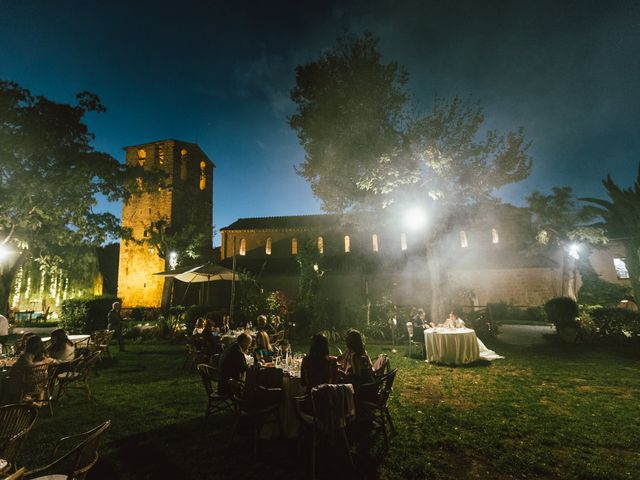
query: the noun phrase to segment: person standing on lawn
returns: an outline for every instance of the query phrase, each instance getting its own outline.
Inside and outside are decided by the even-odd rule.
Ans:
[[[108,314],[108,330],[113,330],[117,336],[119,348],[121,352],[125,352],[124,344],[124,340],[122,332],[122,318],[120,314],[121,305],[120,302],[114,302],[111,309]]]

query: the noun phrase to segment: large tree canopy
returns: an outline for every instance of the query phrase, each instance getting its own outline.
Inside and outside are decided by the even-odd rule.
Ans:
[[[101,244],[112,235],[119,235],[119,221],[114,215],[94,211],[99,193],[112,201],[132,194],[133,178],[145,174],[138,168],[128,169],[108,154],[96,151],[91,144],[93,135],[83,121],[85,115],[90,112],[104,112],[104,107],[96,96],[86,92],[77,94],[77,105],[57,103],[42,96],[35,96],[14,82],[0,81],[0,243],[3,253],[0,263],[0,311],[7,310],[9,290],[17,269],[29,258],[62,258],[72,253],[75,247]]]
[[[482,107],[456,97],[449,102],[437,98],[431,111],[423,115],[416,114],[405,87],[409,75],[396,62],[384,63],[378,48],[378,40],[367,34],[360,38],[348,36],[339,39],[336,46],[311,63],[296,68],[296,86],[290,94],[298,109],[288,120],[305,150],[305,158],[297,172],[307,180],[326,211],[340,211],[353,207],[376,208],[404,199],[409,191],[419,196],[441,199],[446,202],[467,203],[489,198],[494,190],[508,184],[522,180],[529,175],[531,164],[522,128],[505,134],[485,127]]]
[[[460,217],[462,210],[459,206],[493,200],[492,193],[502,186],[522,180],[530,174],[531,162],[522,128],[506,134],[487,128],[481,106],[455,97],[450,101],[436,100],[430,113],[418,114],[405,89],[409,75],[396,62],[384,63],[376,39],[368,34],[360,38],[349,36],[341,37],[335,46],[310,63],[296,68],[296,85],[290,94],[298,109],[288,120],[305,150],[305,158],[298,171],[309,183],[326,211],[341,211],[352,209],[378,211],[392,204],[418,204],[429,211],[431,219],[426,247],[432,290],[432,305],[445,301],[440,286],[443,281],[438,263],[438,245],[454,216]],[[432,315],[442,315],[432,307]]]

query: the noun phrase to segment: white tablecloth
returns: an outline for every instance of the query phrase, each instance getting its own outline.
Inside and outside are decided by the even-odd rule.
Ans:
[[[73,343],[75,344],[81,341],[88,339],[91,335],[68,335],[68,339]],[[51,338],[52,337],[43,337],[42,340],[44,342],[49,342]]]
[[[427,361],[452,365],[461,364],[467,364],[478,360],[480,356],[478,341],[474,330],[467,328],[454,329],[438,328],[433,329],[428,329],[424,330]]]
[[[285,438],[294,438],[298,435],[299,427],[299,423],[295,413],[295,409],[293,403],[293,398],[305,395],[306,389],[302,386],[300,377],[294,376],[289,376],[285,375],[283,378],[283,396],[280,408],[280,418],[282,425],[282,433]],[[259,436],[264,439],[273,439],[279,436],[280,430],[277,424],[272,423],[268,423],[263,426]]]

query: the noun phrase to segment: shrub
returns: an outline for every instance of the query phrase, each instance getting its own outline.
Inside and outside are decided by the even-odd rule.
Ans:
[[[544,305],[544,309],[547,316],[548,321],[554,324],[559,335],[565,340],[570,341],[574,341],[579,329],[579,325],[576,319],[579,313],[577,303],[572,299],[568,297],[557,297],[550,300]]]
[[[106,329],[108,321],[107,316],[112,306],[113,302],[120,300],[115,297],[111,296],[101,296],[88,298],[70,299],[63,301],[61,309],[60,322],[60,327],[71,333],[82,333],[89,334],[96,330]]]
[[[493,311],[490,311],[488,307],[487,309],[469,312],[466,322],[468,327],[474,329],[477,336],[483,340],[495,338],[499,332],[499,329],[501,325],[501,321],[493,315]]]
[[[624,309],[600,307],[601,308],[594,308],[589,314],[595,328],[595,332],[598,337],[605,338],[609,338],[613,340],[622,340],[630,338],[637,338],[640,334],[640,313]]]

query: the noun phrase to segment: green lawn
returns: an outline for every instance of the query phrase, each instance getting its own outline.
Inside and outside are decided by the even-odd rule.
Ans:
[[[515,478],[622,479],[640,478],[640,366],[639,357],[585,346],[570,347],[551,345],[527,348],[495,344],[491,346],[508,358],[490,364],[457,368],[439,367],[406,357],[404,350],[391,355],[392,366],[400,369],[391,406],[398,432],[386,454],[377,443],[371,452],[358,452],[357,467],[362,477],[392,479],[417,478],[454,479],[511,479]],[[62,435],[83,431],[109,418],[114,422],[101,447],[101,460],[88,478],[146,479],[267,478],[307,478],[294,442],[263,442],[260,460],[253,462],[250,439],[241,437],[229,448],[230,417],[215,417],[204,434],[200,427],[206,399],[198,377],[182,370],[184,347],[177,344],[128,345],[129,352],[115,355],[113,363],[104,365],[91,381],[96,401],[89,404],[79,392],[70,392],[51,418],[41,415],[27,442],[38,447],[23,450],[23,463],[32,467],[46,462],[49,446]],[[344,478],[343,467],[335,452],[320,452],[319,477]],[[370,354],[377,354],[383,347],[370,345]]]

